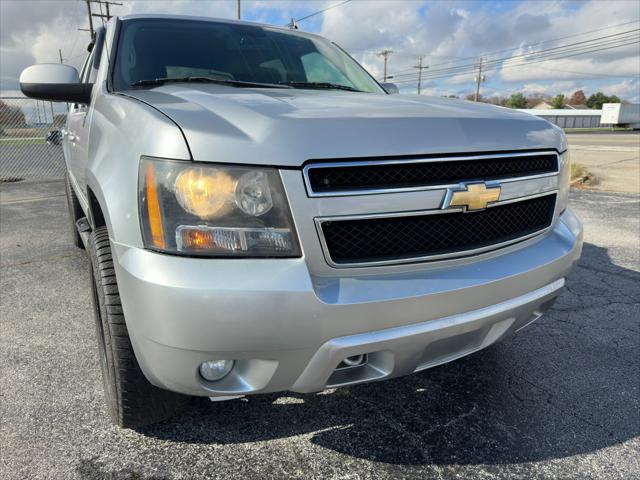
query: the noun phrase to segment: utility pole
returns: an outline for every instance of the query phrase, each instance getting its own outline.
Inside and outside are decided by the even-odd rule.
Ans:
[[[292,18],[287,26],[287,27],[292,30],[296,30],[299,28],[294,18]]]
[[[422,55],[418,57],[418,64],[413,67],[418,69],[418,77],[417,92],[419,96],[421,93],[422,71],[427,69],[430,67],[426,66],[423,66],[423,57]]]
[[[485,76],[483,76],[482,71],[482,67],[483,57],[479,57],[478,68],[478,73],[475,79],[476,83],[476,90],[474,98],[474,102],[478,102],[480,97],[480,87],[481,83],[485,81]]]
[[[93,19],[91,7],[91,0],[85,0],[88,12],[89,24],[89,29],[91,37],[92,38],[93,38],[95,33],[93,23]]]
[[[97,17],[102,19],[103,23],[111,19],[110,6],[113,5],[121,6],[123,3],[106,0],[84,0],[87,6],[87,9],[89,21],[89,29],[79,28],[78,31],[86,31],[90,33],[92,40],[95,35],[95,30],[93,21],[93,17]],[[100,13],[93,13],[91,6],[92,2],[98,4],[100,8]],[[106,13],[102,13],[102,5],[105,5],[106,9]]]
[[[383,82],[387,82],[387,64],[389,55],[393,53],[393,51],[388,49],[384,49],[376,55],[381,56],[382,56],[384,60],[384,67]]]
[[[59,51],[59,58],[61,65],[63,62],[62,51],[61,49],[57,50]]]
[[[110,5],[114,5],[121,6],[122,3],[105,0],[87,0],[91,3],[97,3],[100,9],[100,13],[92,13],[92,17],[98,17],[106,20],[107,21],[111,19],[110,9]],[[106,13],[102,13],[102,5],[106,5]]]
[[[241,0],[237,0],[237,19],[240,20],[241,20]]]

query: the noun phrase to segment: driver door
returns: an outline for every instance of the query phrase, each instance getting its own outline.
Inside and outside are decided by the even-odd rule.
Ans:
[[[92,111],[92,106],[83,104],[71,104],[67,119],[67,129],[65,137],[65,156],[67,160],[67,166],[73,181],[76,185],[81,193],[85,194],[86,178],[85,172],[88,160],[88,147],[89,137],[90,115]],[[95,47],[88,57],[83,68],[80,79],[84,83],[92,83],[95,79],[97,69],[93,69]]]

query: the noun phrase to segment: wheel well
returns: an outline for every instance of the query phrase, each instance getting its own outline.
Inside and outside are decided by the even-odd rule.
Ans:
[[[94,229],[99,227],[106,226],[105,218],[100,205],[94,193],[89,188],[87,191],[88,195],[90,215],[91,215],[92,225]]]

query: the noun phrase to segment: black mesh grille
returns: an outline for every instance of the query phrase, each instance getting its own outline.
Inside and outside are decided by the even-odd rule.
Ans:
[[[542,230],[552,223],[556,194],[493,207],[477,212],[461,212],[388,218],[323,222],[322,227],[329,254],[335,264],[405,259],[464,251],[488,246],[512,240]]]
[[[368,189],[399,188],[449,184],[467,180],[492,180],[510,177],[527,176],[557,171],[557,156],[553,154],[542,154],[530,156],[520,156],[496,158],[485,158],[470,160],[452,160],[412,163],[401,163],[353,166],[347,166],[315,167],[311,165],[308,169],[309,182],[313,192],[324,193]]]

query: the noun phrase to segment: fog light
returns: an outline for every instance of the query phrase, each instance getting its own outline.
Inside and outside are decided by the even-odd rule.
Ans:
[[[234,365],[234,360],[211,360],[202,363],[199,368],[200,375],[207,381],[217,381],[222,379],[230,372]]]

